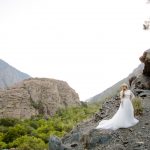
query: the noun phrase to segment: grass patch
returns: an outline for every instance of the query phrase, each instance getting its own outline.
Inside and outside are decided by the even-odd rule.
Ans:
[[[140,97],[135,97],[132,101],[132,102],[134,109],[134,114],[137,115],[142,115],[143,113],[143,108],[142,101]]]

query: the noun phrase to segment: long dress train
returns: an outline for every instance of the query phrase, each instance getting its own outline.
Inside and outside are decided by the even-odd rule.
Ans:
[[[118,110],[112,118],[108,120],[102,120],[96,128],[97,129],[107,129],[116,130],[120,128],[128,128],[135,125],[140,121],[135,118],[134,117],[134,110],[132,105],[131,98],[133,98],[134,95],[133,94],[130,90],[126,90],[124,94],[125,94],[123,98],[121,100],[122,103],[120,105]]]

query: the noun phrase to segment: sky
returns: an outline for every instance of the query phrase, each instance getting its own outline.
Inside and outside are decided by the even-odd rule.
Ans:
[[[150,48],[150,31],[143,31],[143,25],[144,21],[150,18],[150,4],[146,4],[146,0],[111,0],[107,1],[93,0],[45,0],[0,0],[0,58],[7,62],[18,69],[34,77],[41,77],[52,78],[67,81],[70,86],[75,89],[79,95],[81,100],[85,100],[103,91],[125,77],[141,63],[138,58],[142,55],[144,51]]]

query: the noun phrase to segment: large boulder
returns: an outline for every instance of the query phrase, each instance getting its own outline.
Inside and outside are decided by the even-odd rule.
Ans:
[[[58,109],[70,106],[75,106],[80,105],[79,97],[78,95],[66,82],[52,79],[40,78],[30,78],[32,79],[27,79],[22,82],[21,82],[6,90],[0,90],[0,118],[5,117],[23,118],[23,119],[27,118],[31,118],[31,116],[33,116],[41,114],[47,117],[50,116],[54,115],[55,113]]]
[[[51,136],[49,139],[48,148],[48,150],[72,150],[71,147],[63,145],[61,139],[59,139],[59,138],[55,136]]]
[[[149,76],[150,76],[150,49],[146,51],[145,51],[141,57],[140,56],[140,61],[145,64],[143,72],[144,75]]]

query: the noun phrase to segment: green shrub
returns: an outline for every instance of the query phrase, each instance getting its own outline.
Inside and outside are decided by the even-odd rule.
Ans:
[[[2,141],[4,137],[4,133],[0,132],[0,150],[6,148],[7,146],[7,144],[6,143]]]
[[[17,147],[17,150],[44,150],[46,148],[46,144],[39,138],[34,137],[25,135],[25,136],[20,137],[16,139],[16,140],[9,144],[9,147]]]
[[[5,135],[3,141],[7,143],[11,142],[17,138],[24,135],[28,134],[29,132],[27,127],[23,125],[17,124],[19,125],[17,125],[13,127],[9,127],[8,131]]]
[[[134,114],[137,115],[142,115],[143,112],[143,108],[141,98],[137,97],[135,97],[132,101],[132,102],[134,109]]]
[[[32,128],[37,129],[39,127],[38,122],[34,120],[33,121],[31,120],[30,119],[28,123]]]
[[[0,126],[12,126],[16,125],[19,121],[18,119],[12,118],[1,118],[0,121]]]
[[[7,148],[7,144],[4,142],[0,141],[0,150],[3,149]]]
[[[89,104],[91,105],[86,104],[88,105],[83,105],[76,107],[71,107],[64,109],[60,109],[53,117],[46,119],[40,115],[41,116],[37,116],[30,118],[32,119],[22,120],[23,121],[12,119],[7,118],[5,119],[1,119],[0,130],[0,149],[5,148],[11,148],[15,147],[19,150],[44,150],[45,146],[48,142],[49,137],[53,135],[60,137],[64,136],[67,132],[72,131],[70,130],[80,122],[88,118],[94,114],[95,112],[99,111],[100,105],[98,104]]]
[[[8,132],[8,127],[6,126],[0,126],[0,132],[4,133]]]

